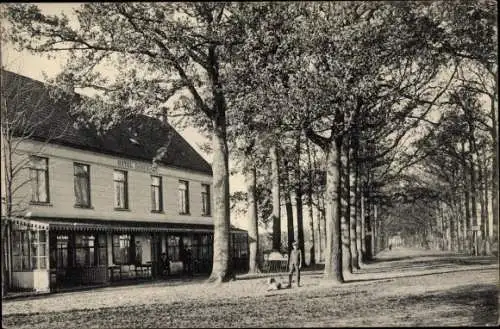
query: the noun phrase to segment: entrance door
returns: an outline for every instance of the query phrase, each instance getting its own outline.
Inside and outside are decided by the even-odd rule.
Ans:
[[[66,233],[54,232],[55,233],[50,235],[50,243],[49,241],[50,249],[50,281],[51,287],[60,287],[65,285],[69,279],[67,275],[69,260],[68,249],[69,251],[69,240],[70,236]]]
[[[162,271],[161,266],[162,266],[161,257],[161,235],[159,234],[154,234],[152,235],[151,244],[151,265],[152,277],[155,278],[159,278],[161,275]]]

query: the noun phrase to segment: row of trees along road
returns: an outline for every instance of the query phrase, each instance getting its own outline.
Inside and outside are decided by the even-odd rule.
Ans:
[[[93,3],[79,6],[73,18],[43,14],[35,4],[7,4],[4,14],[8,20],[10,41],[19,47],[40,54],[66,53],[69,59],[62,72],[51,82],[70,91],[76,88],[95,88],[96,95],[73,109],[104,129],[110,127],[129,114],[138,111],[154,115],[167,111],[171,120],[182,118],[212,138],[214,209],[214,263],[210,281],[223,283],[233,276],[229,256],[230,200],[229,189],[229,161],[230,155],[245,176],[246,190],[233,198],[246,201],[249,224],[250,271],[258,271],[257,251],[259,242],[258,220],[273,225],[273,249],[281,248],[280,206],[283,199],[287,208],[288,240],[293,239],[292,199],[296,205],[298,240],[304,252],[303,201],[307,205],[309,222],[314,231],[316,255],[325,261],[325,276],[343,283],[343,272],[358,268],[384,246],[395,227],[404,235],[418,236],[424,234],[415,225],[419,219],[432,227],[438,213],[420,212],[416,219],[410,215],[422,207],[422,200],[431,200],[461,238],[466,242],[471,228],[467,226],[477,204],[482,205],[481,220],[487,218],[487,197],[493,202],[493,223],[498,223],[498,181],[497,126],[496,7],[494,1],[458,2],[406,2],[237,3]],[[459,219],[454,214],[463,213],[461,206],[466,209],[461,231],[456,229]],[[116,75],[102,75],[103,68],[112,68]],[[453,247],[457,240],[453,234],[449,241]],[[491,102],[490,107],[485,109],[485,97]],[[318,209],[314,226],[313,208]]]

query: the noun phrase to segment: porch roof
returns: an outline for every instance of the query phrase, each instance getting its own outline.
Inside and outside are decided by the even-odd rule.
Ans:
[[[200,224],[182,223],[160,222],[135,221],[125,220],[103,220],[93,219],[71,218],[32,218],[28,219],[24,218],[12,218],[11,221],[16,225],[29,228],[57,231],[94,231],[117,232],[207,232],[213,232],[213,224]],[[245,231],[232,226],[231,233],[241,233]]]

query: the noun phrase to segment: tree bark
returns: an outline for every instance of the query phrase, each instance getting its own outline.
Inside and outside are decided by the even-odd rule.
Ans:
[[[470,197],[470,189],[468,184],[470,180],[468,175],[470,172],[468,169],[465,153],[465,147],[464,142],[461,143],[462,151],[463,174],[464,178],[464,194],[465,216],[465,226],[464,224],[465,241],[467,253],[471,253],[471,241],[470,237],[471,221]]]
[[[285,165],[286,171],[284,174],[285,192],[284,190],[285,203],[285,207],[287,219],[287,244],[288,242],[287,248],[287,252],[289,255],[292,248],[292,244],[295,239],[294,227],[293,214],[293,210],[291,194],[291,190],[289,176],[289,170],[288,165]]]
[[[302,255],[302,259],[305,263],[305,243],[304,238],[303,215],[303,208],[302,197],[303,193],[302,190],[301,169],[300,165],[301,143],[300,134],[299,134],[296,141],[295,149],[296,153],[295,174],[296,177],[295,192],[297,224],[297,232],[298,244],[300,251]]]
[[[326,237],[325,260],[325,277],[331,279],[336,283],[340,283],[344,282],[342,270],[341,228],[341,223],[338,203],[340,188],[340,158],[337,141],[332,141],[328,146],[326,157],[326,170],[327,174],[326,181],[325,204],[326,216],[325,215],[326,225]]]
[[[360,185],[360,203],[361,235],[361,261],[364,262],[368,259],[366,244],[366,210],[364,192],[364,188],[363,190],[361,183]]]
[[[489,198],[489,177],[488,173],[486,169],[487,167],[486,152],[483,152],[482,162],[483,172],[483,182],[484,204],[485,230],[486,248],[486,254],[489,255],[491,254],[491,240],[490,233],[491,229],[490,225]]]
[[[478,226],[477,215],[477,199],[476,192],[477,194],[476,181],[476,174],[475,165],[473,157],[473,142],[470,136],[469,142],[470,152],[469,150],[470,172],[471,182],[470,186],[471,204],[472,226]],[[478,230],[473,230],[473,235],[474,253],[477,257],[478,253]]]
[[[350,243],[349,244],[350,248],[351,262],[351,269],[359,269],[358,251],[357,244],[357,229],[356,206],[356,200],[355,196],[356,192],[355,173],[353,157],[353,152],[352,148],[349,148],[348,161],[346,169],[347,173],[346,177],[348,185],[349,214]]]
[[[317,212],[317,231],[318,229],[317,241],[318,241],[316,249],[317,249],[317,260],[320,262],[324,261],[324,249],[325,251],[324,245],[326,241],[324,212],[325,210],[323,202],[323,208],[321,200],[324,196],[323,193],[316,193],[317,207],[316,206]],[[318,167],[318,163],[316,155],[316,150],[313,148],[312,150],[313,166],[315,173],[318,173],[320,168]],[[319,185],[316,181],[315,184],[317,186]]]
[[[359,172],[358,165],[356,165],[355,176],[355,207],[356,227],[357,225],[356,234],[356,238],[357,258],[358,262],[357,267],[359,270],[363,265],[363,236],[362,229],[363,231],[362,217],[364,214],[362,208],[362,200],[360,187],[359,180]]]
[[[499,176],[499,162],[498,139],[498,110],[496,106],[495,107],[495,102],[498,102],[497,98],[498,96],[496,91],[494,97],[490,97],[491,106],[490,110],[490,114],[492,121],[492,125],[491,134],[493,142],[492,149],[493,159],[491,189],[492,193],[491,200],[492,198],[492,213],[493,217],[492,224],[493,237],[498,241],[499,231],[498,233],[499,215],[499,188],[498,184]],[[498,89],[498,74],[495,70],[495,86],[494,90],[497,91]]]
[[[256,170],[255,166],[249,164],[250,159],[247,158],[247,171],[245,177],[245,182],[247,193],[247,202],[248,232],[249,256],[249,273],[256,273],[260,272],[259,268],[258,259],[258,243],[259,245],[258,226],[257,206],[256,197]]]
[[[212,138],[213,144],[213,161],[212,165],[213,173],[214,209],[213,216],[214,228],[213,265],[212,272],[207,282],[214,282],[219,283],[228,281],[233,278],[233,274],[231,261],[229,235],[230,234],[229,189],[229,175],[228,152],[226,130],[225,113],[221,110],[213,121],[213,127],[214,129]]]
[[[312,186],[313,186],[312,164],[311,157],[310,142],[311,141],[307,140],[307,144],[308,166],[308,187],[307,191],[308,199],[308,212],[310,223],[311,238],[310,259],[310,265],[314,265],[316,262],[315,252],[316,254],[315,245],[315,229],[314,225],[313,204],[313,190]]]
[[[339,202],[341,218],[342,240],[342,267],[344,271],[351,273],[353,272],[352,265],[352,259],[350,247],[350,215],[349,192],[350,188],[349,184],[348,155],[341,141],[339,145],[340,159],[341,159],[340,164],[340,186]]]
[[[273,206],[272,215],[273,230],[272,239],[272,249],[279,251],[281,250],[281,225],[280,190],[279,167],[279,161],[278,148],[276,145],[272,145],[270,150],[271,164],[271,173],[272,195],[272,202]]]
[[[322,225],[323,222],[324,224],[324,219],[322,215],[322,211],[324,211],[324,207],[322,210],[320,207],[320,198],[318,194],[317,201],[318,205],[317,210],[317,218],[318,238],[318,259],[320,262],[324,261],[324,245],[326,241],[323,237],[325,230],[325,226],[323,226],[323,230],[321,229]]]

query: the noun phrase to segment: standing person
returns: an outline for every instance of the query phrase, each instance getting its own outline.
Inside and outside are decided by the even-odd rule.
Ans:
[[[161,255],[161,275],[164,277],[168,276],[170,271],[169,264],[169,260],[167,255],[164,251]]]
[[[192,275],[193,275],[192,253],[191,248],[189,248],[186,250],[185,257],[187,274]]]
[[[302,258],[300,249],[298,249],[298,245],[297,241],[294,241],[292,245],[293,247],[290,253],[289,260],[289,282],[288,286],[291,287],[293,272],[296,271],[297,273],[297,287],[300,287],[300,270],[302,266]]]

